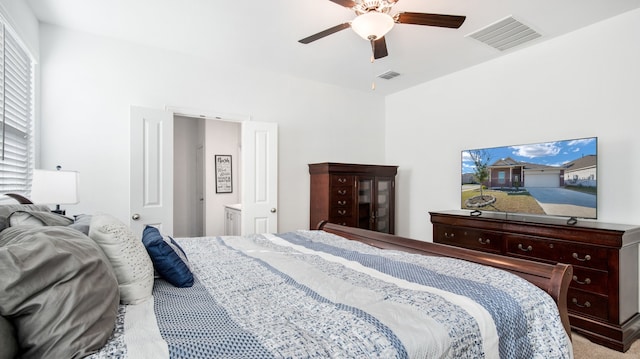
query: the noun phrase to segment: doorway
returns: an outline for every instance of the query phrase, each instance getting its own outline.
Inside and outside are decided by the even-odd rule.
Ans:
[[[278,123],[252,121],[248,118],[230,116],[228,121],[218,123],[235,123],[238,142],[233,168],[225,167],[227,177],[210,175],[216,168],[208,159],[219,154],[207,149],[207,141],[198,136],[207,132],[209,121],[199,122],[195,125],[199,130],[186,141],[203,144],[202,166],[201,171],[205,173],[202,187],[204,196],[197,197],[198,193],[195,189],[195,180],[186,181],[179,189],[190,188],[193,192],[183,196],[193,200],[203,198],[204,235],[217,235],[221,229],[215,230],[209,228],[223,228],[224,214],[216,217],[215,210],[224,212],[224,205],[218,205],[212,210],[206,198],[232,196],[227,204],[241,204],[240,235],[247,235],[257,233],[275,233],[278,228],[277,200],[278,194]],[[130,228],[141,233],[146,225],[156,226],[169,235],[174,235],[174,198],[181,200],[178,193],[174,195],[174,172],[174,118],[177,114],[190,119],[197,118],[223,120],[217,116],[193,115],[194,111],[185,112],[172,109],[161,110],[136,106],[131,106],[131,142],[130,175]],[[201,212],[196,205],[187,207],[185,217]],[[234,156],[233,152],[222,154],[230,163]],[[184,173],[196,173],[197,168],[193,171],[180,171]],[[230,182],[230,178],[235,178],[235,187]],[[221,188],[215,184],[225,184]]]
[[[241,126],[239,122],[185,116],[175,114],[174,120],[174,236],[179,237],[194,237],[224,235],[224,205],[239,204],[241,200],[240,193]],[[231,156],[231,191],[222,193],[216,192],[215,165],[215,155]]]

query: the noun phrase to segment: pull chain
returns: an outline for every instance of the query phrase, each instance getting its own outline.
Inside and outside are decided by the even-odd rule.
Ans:
[[[372,55],[371,58],[371,76],[372,80],[371,89],[373,91],[375,91],[376,88],[374,70],[374,55]]]

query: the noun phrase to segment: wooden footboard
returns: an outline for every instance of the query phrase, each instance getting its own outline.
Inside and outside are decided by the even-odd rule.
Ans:
[[[572,266],[565,264],[558,264],[554,265],[507,257],[476,251],[406,238],[388,234],[333,224],[323,221],[318,225],[318,229],[352,240],[356,240],[381,249],[391,249],[427,255],[451,257],[465,260],[506,270],[523,278],[545,291],[554,299],[557,304],[562,322],[569,336],[571,335],[567,306],[567,294],[573,271]]]

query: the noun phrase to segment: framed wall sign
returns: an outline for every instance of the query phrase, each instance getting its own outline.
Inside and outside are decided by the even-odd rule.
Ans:
[[[215,155],[216,193],[232,193],[232,155]]]

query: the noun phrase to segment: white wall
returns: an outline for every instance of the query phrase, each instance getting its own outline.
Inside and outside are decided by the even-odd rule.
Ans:
[[[80,204],[66,207],[69,214],[107,212],[125,221],[129,221],[129,107],[135,105],[160,109],[168,107],[203,109],[210,113],[224,113],[248,115],[252,120],[279,123],[279,232],[309,227],[309,186],[308,163],[326,161],[365,163],[381,163],[384,159],[384,99],[373,92],[360,92],[241,67],[226,61],[224,51],[215,59],[199,58],[77,32],[46,24],[40,24],[40,53],[42,72],[42,167],[52,168],[59,164],[64,168],[80,172]]]
[[[399,164],[397,206],[397,234],[432,241],[432,231],[428,211],[456,209],[460,207],[460,152],[464,149],[558,140],[598,135],[598,221],[640,225],[640,189],[636,184],[640,174],[640,142],[637,137],[640,132],[640,10],[636,10],[544,43],[524,49],[469,69],[435,80],[387,97],[386,102],[386,162]]]

